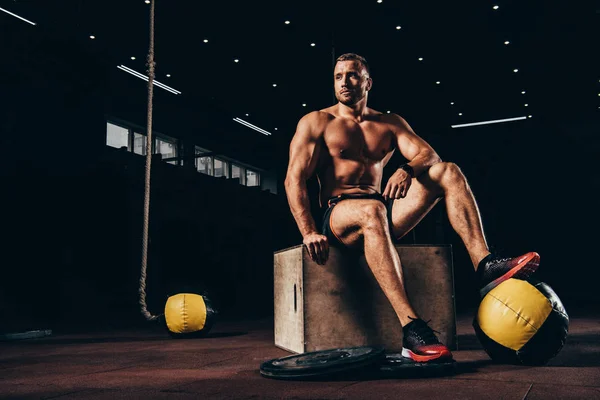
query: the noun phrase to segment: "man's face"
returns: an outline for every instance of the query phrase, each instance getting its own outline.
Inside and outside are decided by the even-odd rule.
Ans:
[[[351,60],[349,61],[341,61],[336,64],[334,71],[334,89],[337,100],[343,104],[348,105],[354,105],[365,97],[366,93],[370,90],[372,83],[364,66],[359,61]]]

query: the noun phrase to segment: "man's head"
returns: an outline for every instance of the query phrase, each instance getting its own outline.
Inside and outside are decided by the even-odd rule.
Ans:
[[[336,97],[340,103],[350,106],[355,104],[366,97],[367,92],[371,89],[372,83],[370,76],[369,67],[365,58],[355,53],[346,53],[337,58],[334,70],[334,88]]]

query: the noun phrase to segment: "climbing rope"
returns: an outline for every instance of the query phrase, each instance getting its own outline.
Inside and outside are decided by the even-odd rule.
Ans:
[[[147,118],[146,158],[145,173],[145,187],[144,198],[143,221],[142,244],[142,254],[139,292],[140,296],[139,302],[141,306],[141,311],[145,318],[150,321],[156,320],[159,316],[151,314],[147,309],[146,298],[146,280],[147,270],[148,248],[149,225],[150,191],[151,162],[152,158],[152,130],[153,96],[153,85],[155,73],[154,50],[154,28],[155,0],[151,0],[150,11],[150,28],[149,51],[147,59],[148,75],[148,95]]]

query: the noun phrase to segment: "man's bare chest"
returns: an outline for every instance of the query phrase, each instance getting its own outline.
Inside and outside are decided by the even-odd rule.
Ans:
[[[339,123],[335,124],[331,124],[327,128],[324,135],[324,141],[329,153],[331,157],[361,160],[368,159],[374,161],[379,161],[386,157],[393,149],[392,132],[385,124],[369,123],[364,124],[350,123]]]

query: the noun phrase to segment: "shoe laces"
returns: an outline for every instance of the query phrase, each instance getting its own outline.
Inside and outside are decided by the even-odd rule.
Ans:
[[[490,262],[490,264],[497,264],[506,262],[512,259],[509,257],[504,257],[502,258],[493,258]]]
[[[428,324],[432,320],[424,321],[419,318],[414,318],[409,316],[408,318],[416,322],[412,327],[411,332],[420,339],[426,343],[439,343],[438,339],[434,333],[440,334],[440,332],[432,329]]]
[[[489,250],[492,255],[492,258],[490,262],[495,264],[496,263],[505,262],[511,260],[511,258],[508,253],[506,249],[503,247],[498,246],[494,245],[491,245]]]

